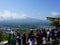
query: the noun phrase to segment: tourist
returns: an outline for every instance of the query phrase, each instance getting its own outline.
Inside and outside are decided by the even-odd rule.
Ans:
[[[54,33],[53,29],[51,30],[50,31],[50,37],[53,41],[54,37]]]
[[[43,29],[43,36],[46,40],[47,37],[47,34],[45,29]]]
[[[22,40],[23,38],[22,44],[25,45],[26,45],[26,36],[24,31],[23,35]]]
[[[32,29],[28,35],[27,41],[30,37],[32,37],[33,41],[34,40],[34,36],[33,31]]]
[[[34,41],[32,37],[32,35],[28,40],[28,44],[30,45],[34,45]]]
[[[27,40],[28,42],[32,41],[33,45],[34,45],[34,37],[33,30],[30,30],[30,34],[29,32]]]
[[[54,31],[55,37],[55,41],[58,37],[58,32],[56,28]]]
[[[50,41],[50,32],[48,28],[47,31],[47,41]]]
[[[10,38],[11,42],[11,45],[16,45],[16,37],[13,33],[11,36],[11,40]]]
[[[17,33],[17,41],[18,45],[21,45],[21,37],[20,33]]]
[[[9,34],[8,41],[8,45],[10,45],[11,41],[10,43],[11,39],[11,34]]]
[[[36,36],[37,41],[37,45],[42,45],[42,35],[41,30],[36,31],[38,32]]]
[[[58,36],[58,41],[60,38],[60,30],[59,29],[57,34]]]

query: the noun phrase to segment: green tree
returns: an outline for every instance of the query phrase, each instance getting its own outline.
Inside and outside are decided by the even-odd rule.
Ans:
[[[0,30],[0,39],[1,41],[3,37],[3,33],[1,29]]]
[[[51,25],[55,26],[57,30],[60,26],[60,17],[47,17],[47,19],[51,21]]]

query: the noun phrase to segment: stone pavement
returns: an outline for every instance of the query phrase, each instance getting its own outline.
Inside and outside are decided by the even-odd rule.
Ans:
[[[0,45],[4,45],[8,43],[8,41],[2,41],[1,40]]]
[[[2,41],[1,43],[0,41],[0,45],[9,45],[7,43],[9,42],[7,41]],[[43,42],[43,44],[46,44],[47,43],[44,39]],[[37,45],[37,41],[36,40],[34,44]],[[60,39],[59,41],[59,45],[60,45]],[[49,42],[50,44],[52,43],[50,42]],[[16,45],[18,45],[17,43]]]

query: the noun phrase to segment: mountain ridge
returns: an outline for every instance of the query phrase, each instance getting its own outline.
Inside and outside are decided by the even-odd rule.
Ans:
[[[0,20],[0,28],[2,25],[2,27],[7,25],[8,26],[15,25],[13,26],[22,25],[49,25],[50,21],[46,20],[42,20],[33,18],[30,18],[26,19],[20,19],[16,20],[18,19],[14,20],[6,20],[1,22]]]

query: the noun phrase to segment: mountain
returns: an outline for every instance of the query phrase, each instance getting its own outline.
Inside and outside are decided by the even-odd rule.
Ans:
[[[27,19],[22,19],[10,20],[0,21],[0,25],[2,23],[3,24],[8,23],[6,24],[13,23],[17,23],[15,24],[20,23],[18,24],[23,23],[47,23],[51,22],[47,20],[43,20],[31,18],[25,18]]]
[[[36,26],[41,25],[49,25],[50,21],[37,19],[33,18],[27,18],[25,19],[20,19],[12,20],[14,19],[10,20],[0,21],[0,27],[3,26],[1,27],[6,26],[8,27],[9,26],[16,26],[17,28],[17,25],[34,25],[34,26],[38,25]]]

